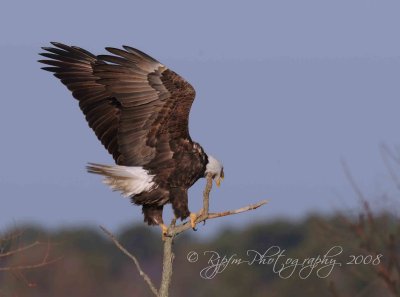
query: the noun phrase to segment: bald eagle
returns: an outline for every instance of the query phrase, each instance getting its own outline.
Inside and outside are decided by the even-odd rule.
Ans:
[[[116,165],[106,165],[90,163],[87,167],[88,172],[102,175],[106,184],[116,191],[120,191],[123,196],[129,197],[134,204],[142,206],[144,221],[150,225],[159,225],[165,235],[167,229],[162,217],[164,204],[171,203],[176,217],[183,220],[189,217],[193,228],[195,228],[196,215],[188,210],[188,190],[197,180],[210,174],[218,186],[224,177],[223,165],[210,155],[206,154],[203,148],[191,139],[188,128],[189,112],[195,97],[195,90],[186,80],[150,56],[134,48],[124,45],[123,49],[105,48],[111,55],[95,55],[79,47],[52,42],[53,47],[42,47],[47,52],[39,54],[47,59],[38,61],[49,66],[41,68],[53,73],[71,92],[74,98],[78,100],[80,108],[97,137],[114,159]]]

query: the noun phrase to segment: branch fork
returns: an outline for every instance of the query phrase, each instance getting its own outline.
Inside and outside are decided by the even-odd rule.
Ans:
[[[143,271],[137,258],[128,251],[126,249],[117,239],[113,234],[104,227],[100,226],[101,230],[110,238],[119,249],[133,261],[139,273],[143,278],[154,295],[158,297],[169,297],[169,289],[172,277],[174,256],[172,248],[175,237],[179,234],[192,228],[190,222],[187,222],[177,225],[175,217],[168,226],[167,233],[163,242],[164,249],[163,250],[163,267],[160,287],[158,290],[148,275]],[[207,183],[203,195],[203,207],[197,214],[196,224],[203,222],[207,220],[237,214],[248,211],[254,210],[268,203],[268,200],[263,200],[257,203],[246,206],[238,209],[221,212],[211,213],[209,211],[209,197],[212,187],[212,178],[209,174],[207,177]]]

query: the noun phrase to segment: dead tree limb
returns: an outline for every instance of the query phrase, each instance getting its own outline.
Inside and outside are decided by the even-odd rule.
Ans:
[[[7,259],[21,255],[24,253],[39,247],[45,245],[47,246],[46,250],[40,262],[32,264],[22,264],[7,266],[0,266],[0,272],[5,272],[9,271],[13,272],[18,271],[29,270],[38,268],[46,266],[59,261],[62,257],[55,258],[50,256],[50,244],[48,241],[47,243],[36,241],[35,242],[19,247],[14,248],[7,251],[0,250],[0,259]],[[17,232],[19,233],[9,235],[9,236],[0,239],[0,243],[8,243],[12,245],[14,240],[19,239],[22,233],[23,232]]]
[[[126,250],[111,232],[100,225],[101,230],[110,238],[119,249],[133,261],[140,274],[148,285],[155,296],[162,297],[169,297],[169,290],[172,278],[174,257],[173,248],[174,239],[179,234],[187,230],[191,229],[191,224],[187,222],[177,225],[174,218],[168,228],[163,245],[163,262],[161,282],[159,290],[158,291],[148,275],[144,273],[136,257]],[[197,224],[210,219],[214,219],[226,216],[239,214],[240,213],[257,209],[268,202],[267,200],[263,200],[255,204],[252,204],[238,209],[214,213],[209,213],[209,197],[212,187],[212,177],[208,175],[205,189],[203,193],[203,207],[197,214],[196,224]]]
[[[142,276],[144,280],[148,285],[151,290],[155,295],[156,296],[158,296],[158,292],[156,288],[150,278],[142,269],[139,262],[136,257],[129,252],[117,239],[113,234],[104,227],[100,226],[101,230],[107,235],[120,250],[133,261],[136,267],[139,272],[140,276]]]
[[[47,260],[37,264],[27,265],[23,265],[4,267],[0,267],[0,272],[3,271],[17,271],[34,269],[42,267],[47,266],[56,262],[62,259],[62,257],[60,257],[55,259],[49,260]]]

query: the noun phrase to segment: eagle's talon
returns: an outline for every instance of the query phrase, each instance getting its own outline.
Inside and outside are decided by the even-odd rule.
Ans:
[[[190,213],[190,222],[191,226],[194,231],[197,231],[196,226],[196,221],[198,217],[196,213]]]
[[[164,224],[160,224],[160,225],[162,232],[162,240],[165,241],[167,236],[168,236],[168,227]]]
[[[167,233],[163,233],[162,236],[162,241],[166,241],[167,238],[171,238],[173,236]]]

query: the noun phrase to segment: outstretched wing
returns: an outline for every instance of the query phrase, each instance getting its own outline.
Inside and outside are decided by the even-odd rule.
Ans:
[[[188,123],[189,112],[195,96],[194,88],[178,75],[154,59],[140,51],[130,47],[124,46],[124,50],[112,48],[106,48],[112,55],[101,55],[96,57],[82,49],[57,43],[52,43],[57,48],[43,48],[51,53],[41,54],[51,59],[39,61],[52,66],[43,68],[53,72],[72,91],[75,98],[79,100],[81,108],[94,131],[103,144],[113,156],[118,164],[130,166],[142,166],[147,164],[155,158],[156,153],[171,156],[172,152],[169,144],[173,139],[189,140]]]
[[[70,47],[59,43],[51,42],[56,47],[43,47],[48,52],[39,54],[50,59],[38,61],[50,66],[41,68],[52,72],[71,91],[73,96],[79,101],[79,105],[86,118],[89,125],[94,131],[97,137],[117,162],[120,155],[117,139],[120,111],[119,104],[116,100],[106,89],[104,85],[97,83],[98,78],[93,73],[93,68],[97,65],[105,63],[98,60],[96,56],[78,47]]]

